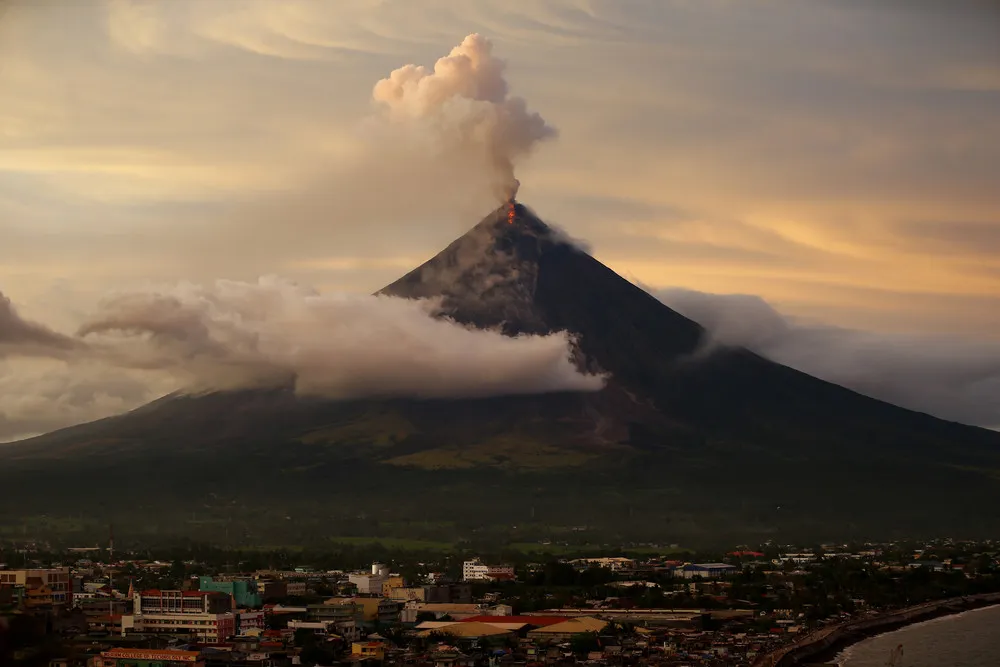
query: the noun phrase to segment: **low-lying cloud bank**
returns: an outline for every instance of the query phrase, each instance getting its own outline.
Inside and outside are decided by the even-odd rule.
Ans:
[[[706,327],[713,341],[721,344],[744,346],[770,359],[873,397],[950,420],[996,428],[1000,425],[1000,342],[940,336],[876,333],[818,324],[801,323],[781,314],[760,297],[736,294],[719,295],[681,289],[661,289],[653,292],[664,304]]]
[[[572,341],[566,333],[511,338],[494,331],[470,329],[438,316],[438,303],[381,296],[324,296],[308,288],[277,279],[263,279],[257,283],[219,281],[210,286],[183,285],[166,292],[127,294],[107,301],[102,312],[81,327],[79,334],[126,367],[166,369],[189,377],[195,387],[224,388],[292,381],[298,392],[340,399],[376,396],[404,396],[424,398],[473,397],[558,391],[593,391],[603,387],[604,378],[580,373],[570,359]]]
[[[471,329],[439,316],[437,302],[380,296],[330,296],[279,278],[264,278],[255,283],[218,281],[210,285],[185,284],[112,296],[71,338],[19,317],[7,301],[0,327],[0,341],[10,341],[7,360],[0,367],[0,441],[119,413],[174,390],[200,391],[290,384],[301,394],[343,399],[383,396],[426,398],[461,398],[568,391],[595,391],[603,388],[605,377],[581,373],[571,359],[573,342],[567,333],[510,338],[493,331]]]

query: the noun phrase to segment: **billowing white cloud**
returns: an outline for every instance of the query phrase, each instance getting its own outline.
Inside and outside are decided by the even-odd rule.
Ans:
[[[0,369],[0,441],[124,412],[172,391],[190,392],[280,385],[293,386],[298,393],[336,399],[377,397],[459,398],[566,391],[595,391],[603,388],[605,377],[580,372],[571,359],[574,341],[566,334],[508,337],[494,331],[471,329],[440,316],[436,302],[383,296],[327,295],[279,278],[264,278],[254,283],[221,280],[207,286],[189,283],[114,295],[104,300],[100,308],[82,323],[75,339],[18,317],[7,301],[0,299],[0,342],[8,355]]]
[[[400,396],[430,398],[483,396],[561,391],[593,391],[603,387],[604,377],[581,374],[571,360],[571,341],[566,334],[509,338],[493,331],[474,330],[437,317],[436,303],[379,296],[324,296],[311,289],[278,279],[263,279],[256,283],[221,281],[209,286],[183,285],[164,291],[126,294],[108,300],[99,314],[82,325],[79,334],[120,366],[164,370],[186,377],[188,386],[199,389],[215,389],[292,382],[298,392],[339,399],[378,396]]]
[[[506,63],[494,55],[492,42],[480,34],[470,34],[446,56],[439,59],[431,71],[420,65],[407,65],[397,69],[376,84],[373,93],[374,100],[385,108],[390,122],[408,124],[421,137],[435,139],[481,155],[495,176],[498,199],[505,200],[516,194],[518,186],[514,173],[514,162],[529,153],[538,142],[556,135],[556,131],[537,113],[528,111],[524,98],[510,96],[504,73]]]

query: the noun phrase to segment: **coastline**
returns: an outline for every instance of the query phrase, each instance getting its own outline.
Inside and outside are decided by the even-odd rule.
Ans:
[[[794,667],[806,661],[819,662],[831,661],[842,651],[849,646],[871,637],[893,631],[917,623],[972,610],[1000,604],[1000,593],[988,593],[931,602],[881,614],[871,618],[852,621],[813,632],[792,644],[760,657],[753,663],[753,667]]]

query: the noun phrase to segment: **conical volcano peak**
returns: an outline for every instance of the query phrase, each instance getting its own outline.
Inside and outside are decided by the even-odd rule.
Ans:
[[[482,221],[430,260],[384,289],[381,293],[410,298],[443,297],[445,309],[457,319],[481,327],[500,327],[510,333],[541,332],[549,330],[534,311],[534,299],[540,264],[544,255],[560,248],[572,250],[561,235],[543,222],[527,206],[515,201],[508,201],[485,217]]]
[[[509,240],[517,237],[528,236],[537,239],[541,242],[549,242],[556,243],[560,242],[559,234],[535,215],[530,208],[519,202],[511,200],[503,204],[480,222],[470,233],[475,233],[478,228],[485,227],[496,240],[505,239]]]

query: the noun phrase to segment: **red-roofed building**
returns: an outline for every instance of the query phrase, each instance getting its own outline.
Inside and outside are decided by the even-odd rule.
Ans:
[[[232,597],[223,593],[202,591],[160,590],[145,590],[134,596],[134,614],[132,618],[133,627],[139,632],[194,635],[199,642],[217,644],[235,635],[237,631],[237,616],[233,612]]]

